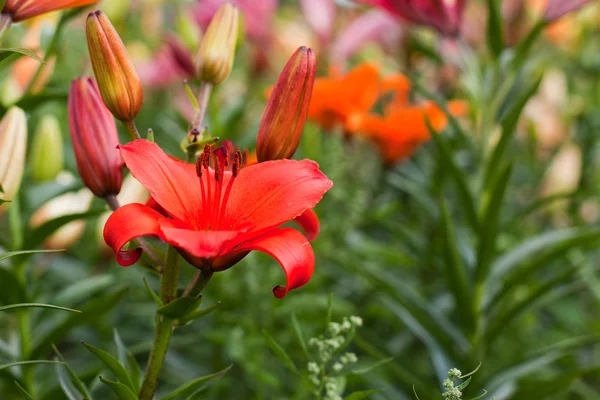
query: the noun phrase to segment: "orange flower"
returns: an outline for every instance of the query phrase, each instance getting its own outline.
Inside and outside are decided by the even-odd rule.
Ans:
[[[388,107],[384,115],[368,114],[362,115],[353,119],[351,129],[373,140],[387,163],[393,163],[411,156],[421,144],[429,140],[430,135],[426,120],[428,120],[434,130],[438,132],[443,130],[447,126],[448,120],[443,111],[432,102],[426,102],[421,105],[400,105],[396,102],[392,102],[393,107]],[[447,108],[451,114],[457,116],[465,115],[467,111],[467,104],[462,101],[450,101]]]
[[[346,122],[354,117],[370,111],[380,95],[380,80],[378,68],[375,64],[368,63],[359,66],[344,76],[340,76],[337,71],[330,71],[330,77],[317,78],[314,83],[312,98],[308,114],[308,118],[318,123],[325,129],[330,129],[336,126],[346,126]]]

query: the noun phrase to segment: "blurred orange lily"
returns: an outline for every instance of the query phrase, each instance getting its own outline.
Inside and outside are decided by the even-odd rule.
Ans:
[[[360,134],[374,141],[387,163],[393,163],[412,155],[416,149],[430,138],[426,120],[428,120],[435,131],[442,131],[449,121],[443,111],[432,102],[426,102],[419,105],[409,104],[409,97],[412,85],[410,81],[405,75],[397,73],[382,78],[376,65],[369,63],[358,66],[343,77],[338,72],[332,71],[329,77],[316,79],[313,89],[313,94],[308,118],[318,123],[327,130],[340,125],[346,134]],[[456,116],[466,115],[467,103],[460,101],[452,101],[448,103],[449,112]],[[392,94],[391,100],[385,105],[383,115],[371,112],[373,108],[383,95]]]
[[[2,14],[7,14],[11,16],[13,22],[19,22],[49,12],[67,8],[71,8],[88,5],[96,2],[99,0],[7,0],[2,10]]]

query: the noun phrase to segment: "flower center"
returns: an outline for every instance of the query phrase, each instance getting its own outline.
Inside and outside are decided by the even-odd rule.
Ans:
[[[229,177],[227,184],[223,193],[223,184],[225,180],[227,168],[230,166],[230,158],[226,147],[222,146],[214,150],[207,144],[196,163],[196,173],[198,177],[201,191],[202,205],[201,216],[205,223],[205,230],[217,230],[222,227],[223,218],[225,214],[227,204],[234,181],[242,167],[242,156],[240,151],[236,151],[232,159]]]

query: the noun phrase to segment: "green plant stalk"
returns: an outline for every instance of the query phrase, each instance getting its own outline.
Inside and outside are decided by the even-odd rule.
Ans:
[[[129,121],[122,121],[123,125],[126,127],[128,132],[133,140],[141,139],[141,136],[133,119]]]
[[[191,129],[194,130],[195,129],[201,132],[205,117],[213,85],[207,82],[203,82],[200,88],[198,96],[198,103],[199,107],[192,123]]]
[[[17,315],[19,331],[20,353],[21,360],[28,360],[32,347],[32,336],[30,312],[29,308],[18,310]],[[23,386],[28,392],[33,393],[34,375],[34,368],[33,364],[28,366],[22,366],[23,382]],[[26,272],[26,261],[22,260],[14,264],[14,268],[15,274],[21,286],[25,288],[27,283]]]
[[[156,313],[156,328],[154,340],[142,385],[139,395],[139,400],[152,400],[157,387],[159,375],[170,343],[174,327],[174,321],[163,315]],[[166,259],[160,286],[160,296],[163,304],[167,304],[176,298],[180,271],[179,264],[179,255],[177,251],[173,246],[169,246],[166,255]]]

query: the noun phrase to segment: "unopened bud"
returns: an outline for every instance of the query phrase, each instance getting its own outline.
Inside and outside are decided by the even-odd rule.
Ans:
[[[68,106],[70,133],[79,173],[84,183],[96,196],[103,197],[119,193],[123,179],[122,172],[123,161],[117,148],[119,141],[115,122],[111,114],[102,101],[98,87],[92,77],[81,77],[76,79],[71,83]]]
[[[39,122],[33,138],[32,150],[29,158],[33,179],[37,181],[46,181],[53,180],[64,168],[63,142],[60,129],[59,123],[55,117],[51,115],[46,115]]]
[[[2,14],[6,14],[12,17],[13,22],[17,22],[32,18],[36,16],[61,9],[79,7],[95,3],[99,0],[55,0],[47,1],[37,0],[33,1],[27,0],[6,0],[5,4],[2,10]]]
[[[25,162],[27,135],[26,117],[24,111],[16,107],[12,107],[5,115],[0,122],[0,185],[2,188],[0,195],[0,200],[13,200],[18,191],[21,183]],[[0,214],[2,214],[9,205],[9,202],[0,206]]]
[[[176,36],[168,36],[166,43],[172,58],[175,64],[182,74],[186,77],[193,77],[195,74],[195,68],[192,56],[190,53],[183,45]]]
[[[93,198],[93,194],[88,189],[84,188],[77,192],[67,193],[52,199],[42,205],[33,215],[30,220],[30,226],[34,228],[42,225],[47,222],[65,215],[83,213],[89,210]],[[85,220],[76,220],[65,224],[44,240],[44,247],[51,249],[64,249],[69,247],[79,239],[85,230]]]
[[[136,117],[142,105],[143,97],[142,86],[138,75],[121,39],[108,18],[100,11],[88,14],[86,31],[88,47],[94,73],[105,105],[116,118],[122,121],[131,121]]]
[[[233,65],[236,43],[238,34],[239,12],[237,8],[230,3],[225,3],[217,11],[211,21],[206,31],[201,43],[198,55],[197,64],[197,75],[200,80],[213,84],[219,84],[225,80],[229,75]]]
[[[549,0],[547,3],[546,8],[544,12],[544,20],[548,22],[553,22],[560,18],[566,14],[576,10],[591,2],[591,0]]]
[[[315,72],[315,53],[311,48],[300,47],[292,56],[285,66],[271,94],[260,124],[257,140],[257,155],[259,162],[270,160],[291,158],[295,152],[299,144],[307,116],[312,94]]]

